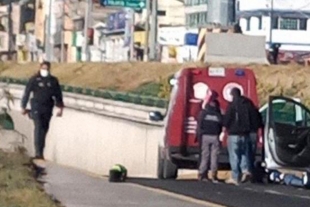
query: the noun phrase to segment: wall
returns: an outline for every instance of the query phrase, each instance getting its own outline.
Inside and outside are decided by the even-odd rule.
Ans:
[[[130,176],[149,177],[156,177],[157,165],[158,142],[163,136],[163,128],[161,123],[157,124],[149,121],[148,116],[149,111],[158,110],[163,112],[163,109],[159,109],[111,101],[90,97],[66,93],[64,101],[67,107],[62,118],[53,118],[51,124],[47,139],[47,144],[45,154],[46,159],[53,161],[60,164],[86,170],[90,172],[102,175],[107,175],[108,171],[113,164],[120,163],[127,167]],[[26,146],[32,154],[33,152],[33,126],[31,121],[20,114],[20,99],[24,87],[9,85],[10,91],[16,99],[11,111],[9,112],[13,119],[17,130],[28,137]],[[0,106],[5,106],[5,102],[1,101]]]
[[[186,45],[192,43],[187,42],[188,38],[186,40],[186,34],[190,33],[193,34],[197,34],[199,30],[195,29],[189,29],[184,26],[175,26],[173,27],[161,27],[158,29],[157,42],[159,43],[161,50],[161,62],[165,62],[166,63],[170,62],[177,63],[182,63],[188,61],[194,61],[196,60],[198,48],[196,43],[193,45]]]
[[[289,9],[290,10],[294,10],[309,11],[310,9],[310,5],[308,0],[289,1],[287,0],[286,1],[280,0],[273,0],[274,4],[274,9],[281,9],[285,10]],[[241,11],[244,10],[248,10],[263,9],[270,8],[270,4],[271,0],[239,0],[239,8]]]
[[[234,5],[232,0],[220,0],[222,1],[214,0],[208,0],[208,9],[207,22],[210,23],[215,24],[219,24],[223,26],[229,26],[233,24],[234,22],[234,15],[233,17],[234,9]]]
[[[21,22],[21,6],[17,4],[13,3],[15,4],[12,4],[12,14],[11,14],[13,18],[12,19],[12,30],[13,30],[12,32],[14,35],[19,34],[20,30]]]
[[[145,41],[145,31],[135,31],[134,34],[134,42],[136,43],[140,43],[142,47],[143,45],[144,47]]]
[[[185,14],[184,5],[181,1],[177,0],[158,0],[158,11],[166,11],[165,15],[158,15],[158,25],[184,25],[185,23]],[[140,22],[145,22],[147,14],[146,9],[143,9],[142,14],[136,14],[135,17],[136,24]],[[150,21],[151,23],[151,19],[150,17]]]
[[[106,42],[106,61],[108,62],[112,62],[127,61],[128,59],[128,47],[124,47],[124,43],[125,39],[124,35],[110,35],[105,38]]]
[[[194,4],[193,5],[194,1],[185,1],[185,23],[187,27],[193,28],[197,28],[203,26],[204,26],[207,24],[208,6],[206,0],[205,2],[201,2],[198,4]]]
[[[0,31],[0,52],[4,52],[8,51],[8,34],[5,32]]]
[[[38,41],[39,40],[42,46],[44,44],[45,24],[45,10],[47,7],[48,1],[38,0],[40,1],[36,1],[35,12],[36,10],[35,19],[35,35]]]
[[[166,11],[166,16],[158,16],[158,25],[164,24],[165,25],[184,25],[185,23],[185,17],[184,4],[181,2],[177,0],[171,0],[169,1],[165,0],[159,0],[158,3],[158,10],[162,11]]]
[[[276,43],[282,43],[281,49],[283,50],[304,51],[310,51],[310,39],[308,38],[310,34],[310,20],[308,20],[307,23],[307,30],[303,31],[304,30],[283,30],[273,29],[272,32],[272,41]],[[240,19],[240,25],[242,28],[243,33],[249,35],[254,35],[265,36],[266,38],[266,42],[270,42],[270,18],[268,17],[263,17],[262,20],[262,29],[258,29],[258,18],[254,17],[253,16],[250,20],[250,28],[252,28],[248,31],[246,30],[247,26],[247,20],[243,18]],[[268,48],[268,44],[266,44],[266,48]]]
[[[257,63],[258,64],[269,64],[266,58],[265,43],[265,38],[258,36],[249,36],[241,34],[223,33],[210,33],[206,35],[206,48],[205,61],[209,63],[212,62],[230,63],[249,64]]]
[[[258,11],[266,11],[264,16],[262,18],[262,26],[259,30],[259,19],[256,17],[250,17],[250,30],[247,31],[247,19],[243,18],[240,19],[240,25],[244,33],[248,35],[258,35],[266,37],[266,50],[269,46],[270,38],[270,18],[267,14],[271,8],[270,1],[252,0],[251,1],[245,0],[239,0],[239,8],[240,12],[246,13],[246,11],[251,11],[257,15],[261,12]],[[281,50],[286,51],[310,51],[310,42],[309,38],[310,32],[310,20],[308,19],[307,24],[307,30],[286,30],[272,29],[272,42],[277,43],[281,43]],[[273,0],[274,4],[273,9],[278,12],[282,16],[288,16],[293,15],[299,18],[308,18],[310,13],[310,5],[308,0],[292,1]]]

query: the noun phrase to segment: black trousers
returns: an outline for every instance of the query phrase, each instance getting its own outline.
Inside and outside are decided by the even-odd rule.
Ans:
[[[45,142],[47,133],[49,129],[49,126],[52,115],[51,113],[42,113],[34,112],[33,117],[32,116],[34,123],[35,127],[34,134],[35,154],[36,155],[34,156],[43,158],[44,152]]]

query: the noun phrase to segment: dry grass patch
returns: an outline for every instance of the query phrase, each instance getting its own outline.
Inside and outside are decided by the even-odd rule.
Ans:
[[[0,206],[7,207],[59,207],[45,193],[40,185],[34,179],[32,170],[28,167],[24,165],[29,162],[29,158],[19,153],[5,153],[0,150]]]

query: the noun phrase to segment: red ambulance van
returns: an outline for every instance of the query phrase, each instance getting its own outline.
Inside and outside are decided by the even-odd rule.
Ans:
[[[244,95],[248,97],[258,106],[258,100],[256,88],[256,81],[255,76],[252,70],[243,68],[232,68],[210,67],[208,68],[190,68],[184,69],[175,74],[174,78],[171,80],[172,88],[169,105],[165,117],[158,112],[150,112],[150,119],[155,121],[164,120],[165,126],[165,135],[159,144],[158,177],[162,179],[177,178],[178,169],[196,169],[199,158],[199,147],[195,140],[196,136],[197,118],[202,106],[203,101],[209,89],[218,92],[222,111],[225,112],[227,105],[231,101],[230,90],[235,87],[238,87]],[[226,145],[226,135],[222,142],[222,148],[219,160],[220,164],[228,164],[228,155]],[[261,143],[259,143],[258,149],[261,149]]]

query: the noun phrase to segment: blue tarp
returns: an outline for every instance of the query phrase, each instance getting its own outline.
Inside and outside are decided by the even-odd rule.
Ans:
[[[198,34],[192,33],[186,33],[185,36],[185,45],[196,46],[197,46],[198,36]]]

